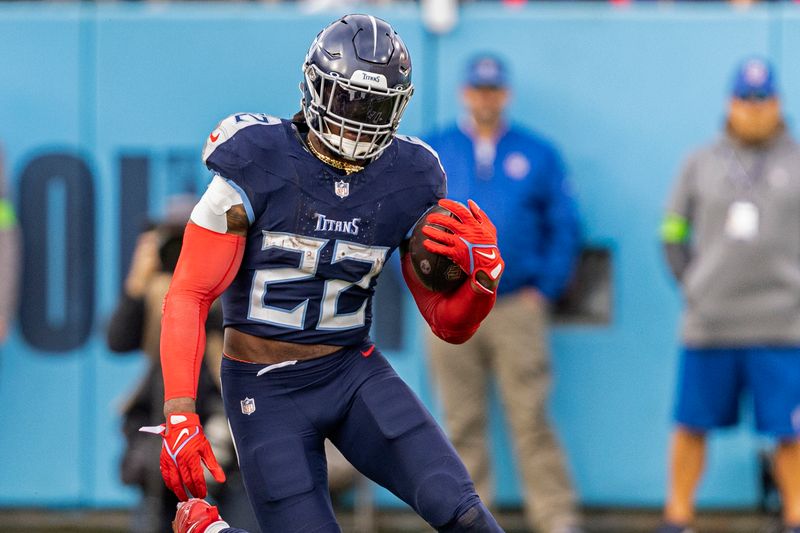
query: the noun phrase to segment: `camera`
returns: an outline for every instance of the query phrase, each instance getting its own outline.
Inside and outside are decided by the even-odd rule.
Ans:
[[[175,270],[182,245],[185,226],[172,224],[162,224],[155,227],[158,237],[158,253],[161,264],[161,271],[171,273]]]

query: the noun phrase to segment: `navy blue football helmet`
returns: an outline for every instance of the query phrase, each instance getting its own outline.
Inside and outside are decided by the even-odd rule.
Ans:
[[[303,95],[301,106],[308,126],[320,139],[322,143],[335,153],[349,160],[371,160],[383,151],[391,142],[413,91],[410,56],[404,43],[389,23],[369,15],[353,14],[345,16],[329,25],[319,33],[309,49],[303,65],[304,81],[301,85]]]

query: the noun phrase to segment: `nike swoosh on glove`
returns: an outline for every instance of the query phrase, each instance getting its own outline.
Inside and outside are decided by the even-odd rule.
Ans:
[[[197,413],[172,413],[165,424],[153,427],[142,427],[139,431],[161,434],[163,443],[160,459],[160,468],[165,484],[182,501],[188,500],[187,490],[193,497],[204,498],[208,494],[202,464],[206,466],[215,480],[221,484],[226,478],[213,453],[210,444],[204,434]]]
[[[504,269],[504,262],[500,255],[497,245],[497,231],[490,219],[472,200],[468,200],[469,209],[462,204],[448,199],[441,199],[438,204],[452,213],[456,218],[440,213],[429,214],[426,219],[427,224],[421,230],[427,238],[422,244],[428,251],[448,257],[470,276],[473,286],[491,295],[494,291],[480,283],[475,276],[481,271],[494,282],[498,281]],[[428,225],[433,223],[446,229],[453,233]]]

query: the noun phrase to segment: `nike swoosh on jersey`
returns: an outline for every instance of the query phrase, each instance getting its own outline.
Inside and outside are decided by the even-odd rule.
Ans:
[[[375,345],[373,344],[366,350],[362,350],[361,352],[362,354],[365,358],[370,356],[373,352],[375,348]]]
[[[209,137],[212,143],[216,142],[219,138],[220,137],[220,133],[216,133],[216,136],[212,131],[212,133]]]
[[[479,250],[474,251],[480,255],[489,259],[492,260],[496,258],[496,254],[495,250],[492,250],[490,254],[483,252]]]

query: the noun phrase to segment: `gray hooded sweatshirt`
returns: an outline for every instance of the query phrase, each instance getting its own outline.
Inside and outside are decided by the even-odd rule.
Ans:
[[[762,345],[781,346],[800,345],[800,146],[785,132],[760,147],[745,146],[728,135],[692,154],[686,162],[678,178],[668,204],[668,215],[684,219],[688,229],[684,246],[688,260],[684,270],[677,272],[686,301],[682,327],[682,337],[685,345],[695,347],[732,347]]]

